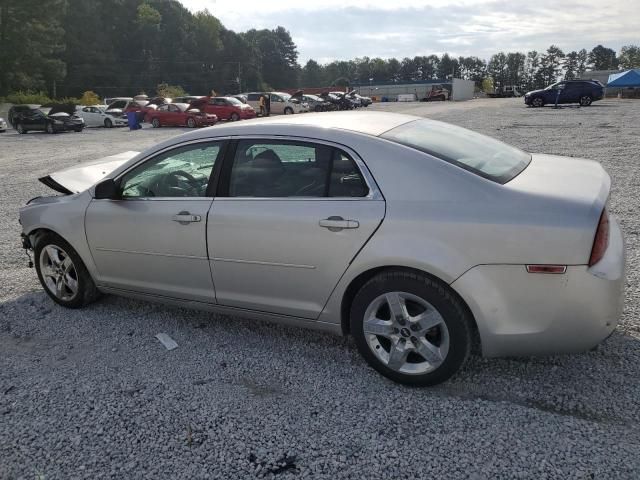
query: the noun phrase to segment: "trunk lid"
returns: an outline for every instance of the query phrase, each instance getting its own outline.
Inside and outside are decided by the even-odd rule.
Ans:
[[[589,258],[600,217],[609,197],[611,181],[609,176],[599,163],[588,160],[550,155],[532,154],[532,161],[521,173],[503,186],[511,193],[502,200],[507,202],[504,206],[511,214],[515,221],[522,222],[523,228],[517,234],[518,238],[517,243],[530,249],[533,263],[542,263],[576,265],[587,264]],[[512,212],[517,212],[515,218]]]
[[[56,191],[66,194],[71,194],[78,193],[87,189],[92,186],[122,165],[140,153],[133,150],[95,160],[88,162],[84,162],[79,165],[55,172],[40,178],[39,181]]]
[[[608,175],[599,163],[594,161],[569,157],[541,154],[532,154],[532,159],[529,165],[516,177],[506,184],[509,188],[548,198],[556,198],[570,200],[601,211],[608,197],[611,183]]]

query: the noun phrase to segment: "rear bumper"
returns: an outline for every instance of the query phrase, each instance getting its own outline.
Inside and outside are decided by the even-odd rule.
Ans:
[[[481,265],[471,269],[454,282],[452,286],[466,301],[476,320],[481,339],[483,355],[492,357],[501,356],[520,356],[574,353],[589,350],[607,338],[615,329],[623,307],[623,293],[625,278],[624,238],[616,220],[611,217],[609,247],[602,260],[590,268],[585,265],[568,266],[565,274],[528,274],[524,265]]]

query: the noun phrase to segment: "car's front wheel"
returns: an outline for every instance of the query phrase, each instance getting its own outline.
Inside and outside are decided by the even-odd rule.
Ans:
[[[588,95],[583,95],[585,96],[581,96],[579,100],[579,104],[582,106],[590,106],[592,102],[592,97]]]
[[[151,123],[152,123],[153,128],[159,128],[160,126],[160,122],[158,118],[153,118]]]
[[[70,244],[54,233],[45,233],[38,238],[34,247],[35,261],[38,277],[46,293],[57,303],[68,308],[79,308],[95,300],[100,295],[94,282],[80,257]]]
[[[196,122],[194,118],[190,117],[187,120],[187,127],[190,128],[195,128],[196,126]]]
[[[470,352],[471,344],[471,318],[465,306],[445,284],[425,275],[407,271],[389,271],[376,276],[364,285],[356,295],[351,306],[350,327],[358,349],[368,363],[381,374],[399,383],[417,386],[435,385],[449,379],[465,362]]]
[[[55,132],[55,130],[52,123],[47,123],[45,129],[48,134],[54,134]]]
[[[284,110],[284,114],[287,115],[294,114],[294,112],[292,108],[288,107],[287,106]]]
[[[233,112],[230,117],[230,120],[234,122],[240,120],[240,117],[238,113],[234,112]]]
[[[540,97],[536,97],[531,101],[531,105],[534,107],[543,107],[544,105],[544,100]]]
[[[113,127],[113,123],[111,119],[108,118],[104,120],[104,127],[107,128],[111,128]]]
[[[28,132],[27,129],[25,129],[23,125],[19,123],[18,125],[17,123],[16,129],[19,134],[25,134]]]

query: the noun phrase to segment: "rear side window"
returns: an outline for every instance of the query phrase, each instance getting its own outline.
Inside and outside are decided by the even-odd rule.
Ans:
[[[431,120],[424,119],[414,121],[401,125],[382,134],[382,138],[413,148],[460,167],[490,180],[500,183],[505,183],[511,180],[527,167],[531,160],[531,155],[490,137],[456,126]]]
[[[248,94],[248,100],[251,101],[258,101],[260,96],[260,94]]]
[[[231,169],[229,183],[229,197],[259,197],[272,198],[295,197],[362,197],[368,195],[368,188],[355,162],[345,153],[330,146],[305,142],[250,140],[239,141]]]

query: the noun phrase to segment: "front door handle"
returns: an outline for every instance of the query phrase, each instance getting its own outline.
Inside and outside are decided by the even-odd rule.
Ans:
[[[186,211],[181,211],[181,212],[173,216],[172,220],[181,224],[186,225],[190,223],[197,222],[201,221],[201,215],[193,215]]]
[[[359,222],[356,220],[346,220],[342,217],[338,216],[330,216],[329,218],[323,219],[319,221],[319,225],[324,228],[327,228],[331,231],[339,231],[343,229],[354,229],[359,227]]]

